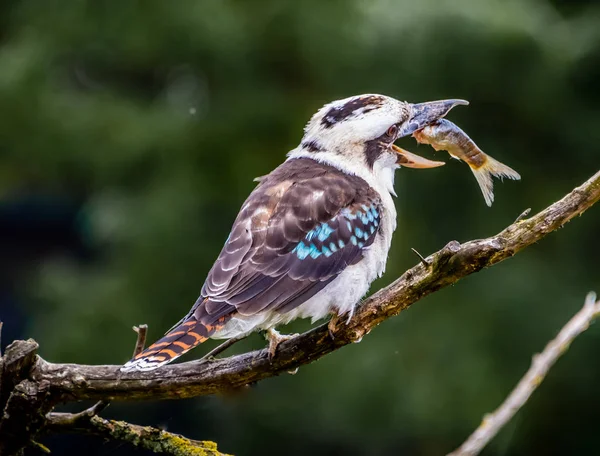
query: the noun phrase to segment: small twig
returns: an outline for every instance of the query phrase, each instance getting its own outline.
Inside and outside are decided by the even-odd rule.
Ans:
[[[531,211],[531,208],[528,208],[522,212],[515,220],[513,223],[516,223],[522,220],[526,217],[528,216]]]
[[[587,296],[583,308],[564,326],[556,337],[549,342],[541,354],[534,355],[531,367],[517,385],[496,411],[485,416],[481,424],[458,449],[447,456],[472,456],[477,455],[526,402],[532,394],[542,382],[549,370],[555,363],[567,350],[574,339],[589,327],[591,322],[600,315],[600,301],[596,302],[596,293],[590,292]]]
[[[430,267],[430,263],[415,249],[411,247],[411,249],[418,257],[425,268],[429,268]]]
[[[51,454],[51,452],[49,448],[42,444],[36,441],[32,440],[30,442],[30,446],[31,446],[37,449],[46,454]]]
[[[68,426],[72,426],[76,427],[82,425],[86,425],[92,417],[103,411],[109,404],[109,402],[103,401],[98,401],[97,403],[87,409],[77,413],[51,412],[46,415],[48,422],[53,425]]]
[[[133,330],[137,333],[137,338],[132,357],[136,356],[144,350],[145,346],[148,326],[146,324],[142,324],[138,326],[133,326]]]
[[[248,335],[244,335],[229,339],[224,342],[210,351],[202,357],[199,361],[204,361],[211,360],[217,355],[221,353],[236,343],[248,337]]]

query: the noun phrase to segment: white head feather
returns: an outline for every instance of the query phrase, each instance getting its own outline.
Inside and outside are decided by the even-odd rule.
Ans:
[[[410,104],[383,95],[373,94],[365,94],[331,102],[319,110],[311,119],[306,126],[302,143],[309,143],[313,142],[322,148],[332,152],[347,152],[349,147],[357,145],[364,145],[365,142],[378,138],[384,134],[389,127],[407,120],[410,116]]]

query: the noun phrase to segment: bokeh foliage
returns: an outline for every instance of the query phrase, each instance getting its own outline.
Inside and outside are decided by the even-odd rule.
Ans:
[[[415,102],[443,98],[466,98],[472,105],[455,109],[450,116],[488,152],[521,172],[522,181],[496,185],[496,204],[488,209],[467,166],[437,154],[448,166],[429,171],[400,170],[397,175],[398,226],[386,275],[373,286],[374,290],[388,283],[417,261],[409,247],[426,254],[451,241],[485,237],[501,229],[526,208],[542,209],[598,170],[600,161],[600,6],[593,1],[501,0],[408,1],[376,0],[115,2],[74,0],[67,2],[22,0],[2,2],[0,10],[0,202],[5,206],[26,197],[51,219],[65,201],[77,208],[73,225],[85,254],[74,256],[64,247],[45,254],[14,249],[2,269],[26,321],[21,336],[38,339],[43,357],[56,362],[119,363],[127,360],[133,345],[132,323],[149,323],[151,337],[158,337],[184,314],[193,302],[255,177],[269,173],[299,141],[305,121],[325,102],[355,94],[376,92]],[[588,289],[600,290],[600,212],[597,208],[513,259],[433,295],[376,330],[359,345],[346,348],[290,376],[267,380],[242,395],[168,403],[115,405],[107,412],[139,423],[164,425],[191,438],[217,440],[222,450],[238,454],[402,454],[439,455],[454,448],[506,394],[526,369],[531,358],[582,303]],[[600,416],[600,330],[594,327],[579,340],[527,406],[485,454],[595,454]],[[63,438],[52,443],[59,453],[87,448],[89,439]],[[133,451],[107,443],[86,451],[91,455]],[[401,145],[432,158],[433,151],[406,138]],[[260,347],[264,342],[256,335],[238,348]],[[9,322],[16,309],[4,304],[0,316]],[[301,321],[288,329],[294,331],[308,327]],[[206,351],[200,347],[187,360]]]

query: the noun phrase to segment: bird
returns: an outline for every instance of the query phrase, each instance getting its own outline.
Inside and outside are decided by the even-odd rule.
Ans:
[[[399,167],[434,168],[445,163],[426,159],[396,146],[394,142],[444,117],[454,106],[468,103],[458,98],[413,104],[380,94],[365,94],[334,101],[320,108],[306,125],[299,145],[288,153],[286,160],[269,174],[256,179],[258,184],[243,204],[221,251],[205,280],[200,295],[188,313],[163,337],[122,366],[121,372],[150,371],[166,365],[208,339],[235,339],[263,330],[269,340],[269,356],[276,356],[277,345],[287,337],[279,334],[275,328],[298,318],[311,318],[313,322],[329,316],[349,319],[374,280],[384,273],[393,233],[396,227],[396,209],[393,201],[395,172]]]

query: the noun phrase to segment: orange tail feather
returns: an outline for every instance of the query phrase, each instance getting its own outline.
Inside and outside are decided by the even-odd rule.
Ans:
[[[226,317],[221,317],[214,325],[204,324],[192,317],[174,328],[163,337],[140,353],[124,365],[121,369],[122,372],[140,371],[150,371],[169,363],[186,353],[190,350],[208,339],[213,334],[224,326],[226,322]]]

